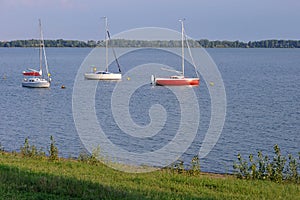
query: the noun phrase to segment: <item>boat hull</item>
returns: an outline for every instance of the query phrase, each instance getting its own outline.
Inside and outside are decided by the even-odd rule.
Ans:
[[[50,86],[50,82],[48,80],[44,79],[36,78],[32,78],[34,79],[25,79],[22,81],[22,85],[23,87],[36,88],[49,88]]]
[[[25,72],[24,70],[23,75],[26,76],[40,76],[42,75],[38,72]]]
[[[84,75],[86,79],[95,80],[121,80],[122,78],[122,74],[115,73],[103,74],[89,73],[85,73],[85,75]]]
[[[184,85],[191,86],[199,86],[199,78],[186,78],[178,79],[162,78],[155,78],[155,84],[161,86],[186,86]]]

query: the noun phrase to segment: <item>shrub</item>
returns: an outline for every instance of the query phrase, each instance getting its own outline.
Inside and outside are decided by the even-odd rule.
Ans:
[[[58,160],[59,159],[58,154],[58,149],[55,144],[55,140],[54,140],[53,136],[50,136],[51,144],[50,142],[49,156],[49,160],[54,161]]]
[[[281,151],[277,143],[274,147],[274,152],[275,154],[271,163],[268,156],[264,156],[260,150],[257,155],[257,159],[256,161],[251,153],[249,156],[249,165],[246,159],[245,161],[239,153],[237,157],[239,162],[234,162],[233,169],[234,167],[235,174],[238,178],[255,179],[259,179],[263,180],[268,179],[277,182],[281,182],[285,180],[288,181],[296,182],[296,183],[300,182],[300,178],[299,176],[298,169],[300,165],[300,153],[299,151],[299,162],[290,154],[288,156],[288,165],[287,160],[285,156],[282,156]]]
[[[78,159],[79,161],[93,165],[98,165],[100,162],[100,146],[96,147],[98,148],[93,149],[91,154],[90,155],[87,151],[83,151],[79,154]]]
[[[190,174],[195,175],[199,174],[201,171],[200,165],[200,161],[198,155],[197,155],[193,157],[191,163],[191,169],[189,170]]]
[[[22,156],[27,157],[34,157],[38,155],[37,150],[35,146],[36,145],[30,145],[28,138],[25,138],[24,145],[20,147],[21,153]]]
[[[4,152],[4,148],[1,144],[0,142],[0,152]]]
[[[276,145],[274,145],[275,156],[274,156],[272,164],[271,162],[272,170],[271,180],[273,180],[277,182],[281,182],[283,179],[284,178],[284,174],[283,173],[286,161],[286,159],[285,157],[281,155],[281,152],[279,147],[276,143]]]
[[[257,159],[258,165],[257,178],[259,179],[263,179],[263,180],[267,178],[267,165],[269,161],[269,160],[268,156],[263,156],[262,152],[260,151],[258,151],[258,161]]]
[[[298,171],[298,166],[300,166],[300,163],[297,163],[297,160],[290,154],[289,153],[288,158],[289,161],[286,172],[287,176],[286,179],[291,181],[293,182],[300,183],[300,177]],[[299,153],[299,161],[300,159],[300,151]]]
[[[242,177],[249,178],[248,166],[248,162],[243,159],[241,155],[242,154],[238,154],[237,159],[238,157],[238,163],[234,163],[233,167],[236,172],[237,177],[240,178],[244,178]]]

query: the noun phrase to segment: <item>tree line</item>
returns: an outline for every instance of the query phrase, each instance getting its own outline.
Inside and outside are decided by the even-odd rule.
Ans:
[[[251,41],[247,42],[239,41],[230,41],[224,40],[222,41],[218,40],[212,41],[205,39],[199,40],[189,40],[189,46],[195,48],[199,47],[208,48],[300,48],[300,40],[271,40]],[[151,47],[164,48],[162,47],[176,48],[181,47],[181,41],[172,40],[168,41],[154,40],[156,41],[137,40],[113,39],[109,41],[109,46],[116,47],[132,47],[136,48],[143,47]],[[92,40],[85,41],[71,40],[58,39],[56,40],[44,40],[45,47],[73,47],[86,48],[103,47],[105,43],[102,39],[98,41]],[[4,41],[0,41],[0,47],[39,47],[40,43],[39,40],[33,39],[28,40],[22,40]]]
[[[201,46],[205,48],[300,48],[300,40],[270,40],[252,41],[247,42],[237,41],[222,41],[216,40],[218,41],[210,41],[208,40],[204,39],[198,41]]]

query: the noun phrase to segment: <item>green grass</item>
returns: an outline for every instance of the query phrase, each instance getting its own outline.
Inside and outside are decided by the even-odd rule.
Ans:
[[[289,183],[276,183],[268,181],[256,180],[242,180],[230,175],[203,174],[195,175],[189,175],[185,173],[179,174],[169,170],[160,170],[149,173],[133,174],[126,173],[114,170],[101,164],[93,165],[69,159],[61,159],[58,161],[50,161],[44,158],[25,158],[18,154],[0,152],[0,199],[296,199],[300,197],[300,185]]]

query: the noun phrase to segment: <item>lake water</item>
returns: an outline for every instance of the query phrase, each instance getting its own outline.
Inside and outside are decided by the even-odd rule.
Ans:
[[[239,152],[245,157],[260,150],[265,154],[272,155],[274,143],[281,147],[283,154],[292,153],[295,157],[300,150],[300,80],[300,49],[206,49],[219,69],[225,86],[227,101],[226,118],[223,130],[217,143],[207,156],[199,161],[203,171],[224,173],[232,171],[232,164]],[[49,148],[50,135],[54,136],[61,156],[68,157],[76,157],[84,147],[77,132],[73,117],[72,102],[73,85],[79,68],[81,64],[92,49],[84,48],[47,48],[47,54],[53,81],[50,89],[31,89],[21,87],[22,71],[28,67],[37,66],[37,50],[32,48],[0,48],[0,117],[0,142],[6,151],[18,151],[27,136],[30,142],[38,147]],[[166,122],[158,133],[151,137],[141,138],[128,135],[117,125],[112,112],[111,101],[113,90],[118,84],[137,81],[139,77],[132,76],[124,77],[121,82],[98,82],[95,94],[95,110],[99,124],[111,142],[129,152],[142,153],[158,150],[167,144],[175,137],[176,131],[180,126],[180,103],[170,89],[163,87],[153,87],[150,83],[142,85],[132,93],[128,104],[131,120],[141,127],[147,126],[151,121],[149,110],[153,104],[160,104],[166,111]],[[210,86],[201,81],[200,87],[178,89],[183,93],[191,89],[196,95],[200,112],[200,120],[196,135],[192,143],[181,158],[187,163],[198,153],[209,125],[211,114],[210,96],[208,90]],[[180,58],[174,58],[148,48],[120,58],[120,62],[125,73],[141,63],[153,63],[157,62],[173,66],[180,62]],[[94,83],[81,77],[80,81],[88,85]],[[193,74],[192,69],[187,69],[187,75]],[[120,94],[126,96],[127,88]],[[66,89],[61,89],[61,85],[65,85]],[[120,112],[121,117],[126,114]]]

